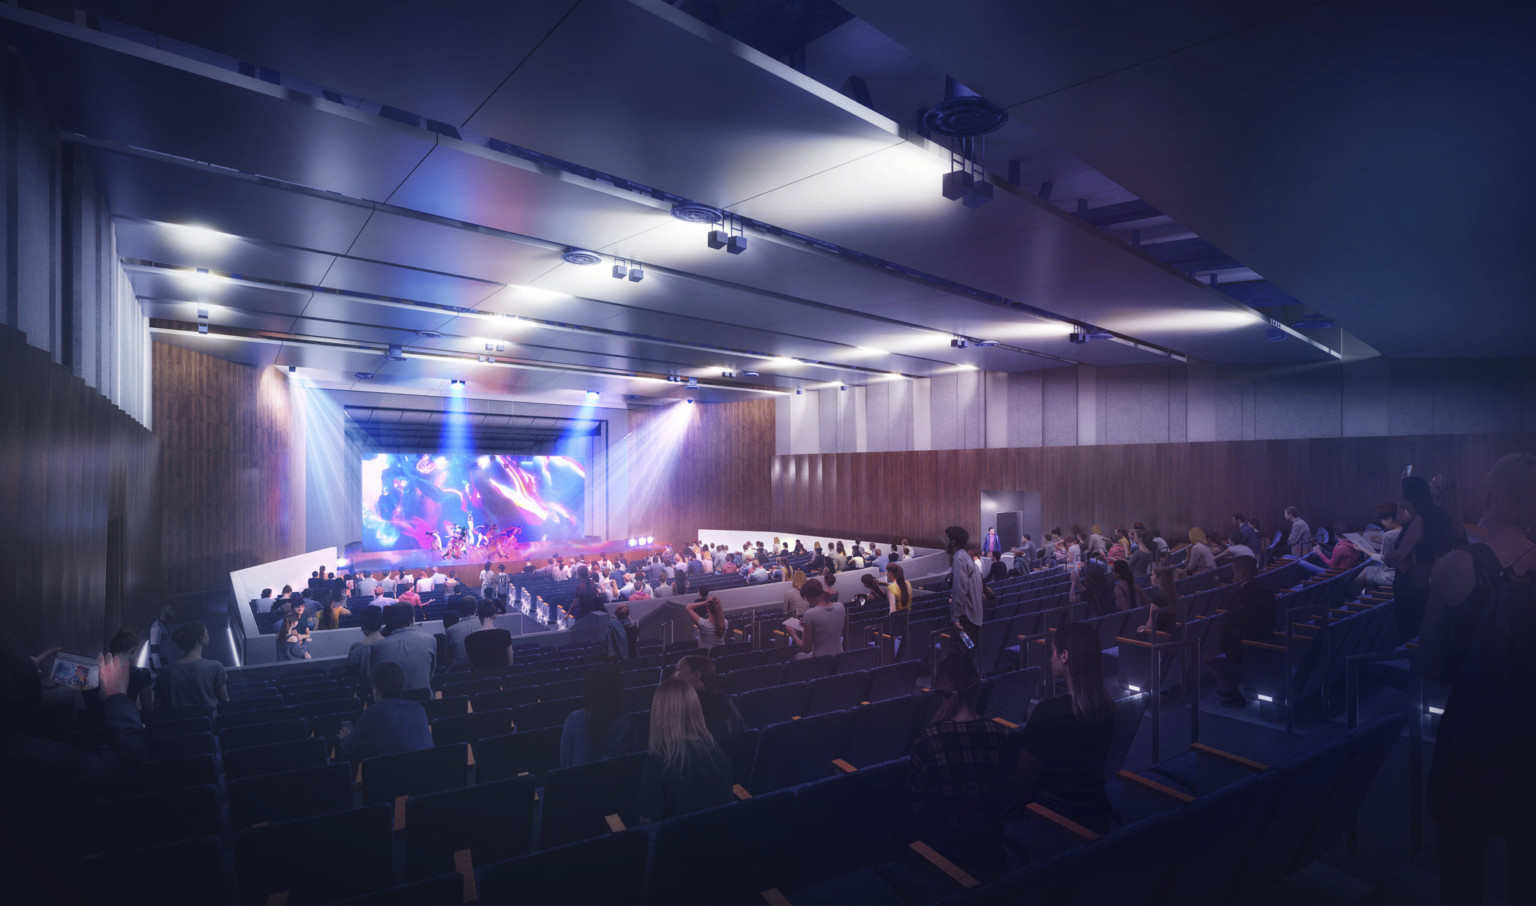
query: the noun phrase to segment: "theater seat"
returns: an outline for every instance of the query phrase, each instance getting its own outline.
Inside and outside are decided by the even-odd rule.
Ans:
[[[539,843],[541,848],[558,846],[611,832],[604,816],[617,813],[628,827],[637,821],[634,808],[646,755],[635,754],[552,771],[544,778]]]
[[[561,727],[540,730],[522,731],[506,735],[479,739],[474,743],[475,765],[477,783],[505,779],[526,771],[538,779],[559,766]]]
[[[405,849],[408,878],[424,878],[455,870],[455,853],[468,850],[474,865],[481,866],[523,855],[532,849],[536,782],[532,776],[478,784],[473,787],[410,797],[406,805]]]
[[[517,710],[515,721],[518,730],[525,731],[561,727],[570,713],[582,706],[582,699],[577,697],[521,705]]]
[[[396,886],[373,893],[365,894],[334,901],[327,906],[458,906],[465,901],[463,880],[458,873],[449,873]]]
[[[224,772],[227,780],[239,780],[258,775],[293,770],[326,764],[326,740],[316,738],[297,740],[253,747],[227,750],[223,753]]]
[[[513,718],[515,712],[510,708],[442,718],[431,722],[431,732],[435,744],[470,743],[484,737],[504,735],[513,731]]]
[[[803,710],[805,716],[844,710],[854,707],[861,701],[868,683],[868,672],[860,672],[830,676],[809,682],[807,700]]]
[[[795,842],[786,831],[792,824],[795,794],[787,790],[661,821],[656,830],[651,863],[650,887],[646,902],[655,906],[674,906],[678,904],[745,902],[754,899],[759,892],[771,888],[787,871],[789,857]],[[824,837],[823,843],[830,846],[841,845]]]
[[[866,692],[866,700],[873,702],[894,698],[910,696],[914,693],[917,679],[921,672],[921,663],[914,660],[908,660],[877,668],[871,672],[869,686]]]
[[[573,906],[577,904],[632,904],[640,902],[646,870],[649,835],[644,829],[634,829],[556,848],[547,849],[519,858],[484,866],[479,873],[479,903],[483,906]]]
[[[77,847],[82,854],[109,853],[184,841],[221,834],[217,788],[212,785],[202,785],[144,795],[105,800],[80,806],[75,810]]]
[[[368,803],[391,803],[398,797],[431,793],[465,786],[467,781],[468,745],[460,744],[439,746],[415,752],[363,759],[361,766],[364,800]]]
[[[906,758],[862,767],[855,773],[831,777],[801,786],[796,790],[790,871],[776,881],[782,893],[820,884],[855,870],[865,869],[900,858],[909,839],[910,797],[906,785],[910,765]],[[799,904],[802,898],[791,894],[790,901]],[[828,840],[838,841],[835,846],[825,845]]]
[[[726,736],[717,740],[717,744],[731,758],[734,778],[750,778],[761,730],[749,729],[742,732]]]
[[[781,683],[792,683],[818,679],[830,675],[837,661],[837,656],[827,655],[823,656],[797,659],[793,659],[784,665],[784,672],[780,680]]]
[[[220,729],[218,736],[220,747],[226,750],[271,744],[307,738],[310,734],[304,719],[291,719],[243,726],[233,726]]]
[[[209,836],[172,844],[131,850],[86,860],[80,870],[80,903],[153,903],[162,906],[204,906],[225,901],[223,857],[218,836]]]
[[[784,721],[800,714],[804,706],[808,684],[797,683],[771,687],[736,696],[737,707],[749,727],[762,728],[770,724]]]
[[[205,732],[147,739],[146,758],[154,760],[214,753],[214,736]]]
[[[381,803],[359,808],[245,830],[235,836],[235,870],[242,902],[250,906],[263,906],[270,894],[287,891],[290,906],[327,903],[337,899],[378,890],[391,885],[393,808]]]
[[[840,756],[857,768],[903,757],[908,751],[917,714],[918,699],[910,694],[905,696],[858,707],[849,711],[847,739]]]
[[[262,823],[272,823],[349,809],[353,806],[352,766],[339,763],[255,776],[247,779],[229,781],[226,788],[231,826],[237,831]]]
[[[877,647],[865,647],[844,652],[836,657],[833,674],[843,674],[869,670],[879,667],[881,652]]]
[[[1026,722],[1032,697],[1038,684],[1041,668],[1033,667],[1028,669],[996,674],[987,679],[989,690],[981,709],[983,716],[989,718],[1001,718],[1017,725],[1022,725]]]
[[[842,711],[769,725],[764,728],[760,737],[752,774],[746,788],[756,795],[827,777],[835,770],[831,762],[841,754],[849,715]]]
[[[733,670],[723,678],[723,683],[726,689],[733,694],[739,695],[778,685],[785,666],[781,662]]]
[[[218,785],[219,774],[215,758],[212,754],[206,754],[144,762],[137,775],[138,785],[124,784],[120,790],[114,791],[112,798],[186,788],[191,786]]]

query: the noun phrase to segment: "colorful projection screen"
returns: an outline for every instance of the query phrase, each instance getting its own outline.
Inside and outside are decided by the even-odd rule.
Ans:
[[[586,471],[581,462],[571,457],[545,456],[519,457],[506,455],[378,454],[362,460],[362,530],[364,551],[441,550],[446,557],[475,558],[500,551],[510,553],[518,543],[582,538]]]

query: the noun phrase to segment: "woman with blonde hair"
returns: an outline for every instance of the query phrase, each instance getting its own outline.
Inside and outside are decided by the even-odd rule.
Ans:
[[[806,607],[806,602],[799,592],[806,579],[806,575],[801,569],[795,569],[790,576],[791,587],[786,590],[784,597],[785,613],[798,617],[804,614]]]
[[[1207,542],[1207,536],[1199,526],[1190,529],[1188,536],[1191,544],[1184,566],[1184,574],[1190,576],[1205,572],[1215,568],[1214,556]]]
[[[656,821],[728,803],[734,799],[732,792],[733,774],[731,760],[719,747],[710,733],[695,688],[680,678],[672,677],[658,685],[651,704],[648,755],[643,766],[636,807],[641,822]]]

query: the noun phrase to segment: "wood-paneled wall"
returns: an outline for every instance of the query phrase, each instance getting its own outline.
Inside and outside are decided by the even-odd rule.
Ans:
[[[259,368],[226,361],[170,344],[155,343],[153,375],[154,423],[162,442],[163,556],[168,593],[228,587],[228,572],[304,552],[305,528],[304,454],[302,421],[291,400],[288,375],[274,367]]]
[[[1417,475],[1447,474],[1458,482],[1461,520],[1474,522],[1480,514],[1483,480],[1490,465],[1505,453],[1536,449],[1536,434],[1486,434],[1033,448],[775,456],[772,465],[772,518],[757,525],[812,536],[907,537],[914,543],[939,544],[946,525],[964,525],[976,537],[981,490],[1039,490],[1042,494],[1042,515],[1046,527],[1128,526],[1137,520],[1163,529],[1170,541],[1196,525],[1225,532],[1234,511],[1259,519],[1267,533],[1283,527],[1283,507],[1295,504],[1314,527],[1342,519],[1358,522],[1372,514],[1376,503],[1398,498],[1398,477],[1405,465],[1413,464]]]
[[[0,622],[35,651],[58,645],[82,654],[100,651],[106,639],[121,626],[137,629],[150,618],[162,599],[160,584],[159,442],[153,434],[15,330],[0,326],[0,512],[6,515],[0,522],[0,607]],[[121,526],[121,558],[109,557],[109,526]],[[119,569],[121,595],[109,594],[120,586],[108,578],[109,561]]]
[[[731,403],[690,405],[686,411],[675,407],[689,404],[630,410],[628,438],[629,520],[631,534],[653,534],[659,541],[676,542],[696,538],[700,528],[755,529],[772,525],[770,473],[775,441],[775,405],[771,399]],[[687,425],[680,430],[657,430],[657,422],[688,415]]]

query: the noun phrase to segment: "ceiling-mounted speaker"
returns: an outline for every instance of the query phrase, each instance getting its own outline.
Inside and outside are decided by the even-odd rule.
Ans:
[[[965,197],[973,190],[975,183],[974,175],[964,170],[956,170],[944,175],[942,184],[944,197],[950,200],[959,200]]]
[[[748,242],[744,235],[737,234],[730,237],[727,243],[726,249],[729,254],[740,254],[746,250]]]
[[[731,236],[727,231],[716,229],[709,232],[707,239],[707,243],[709,248],[717,250],[724,248],[731,242]]]

